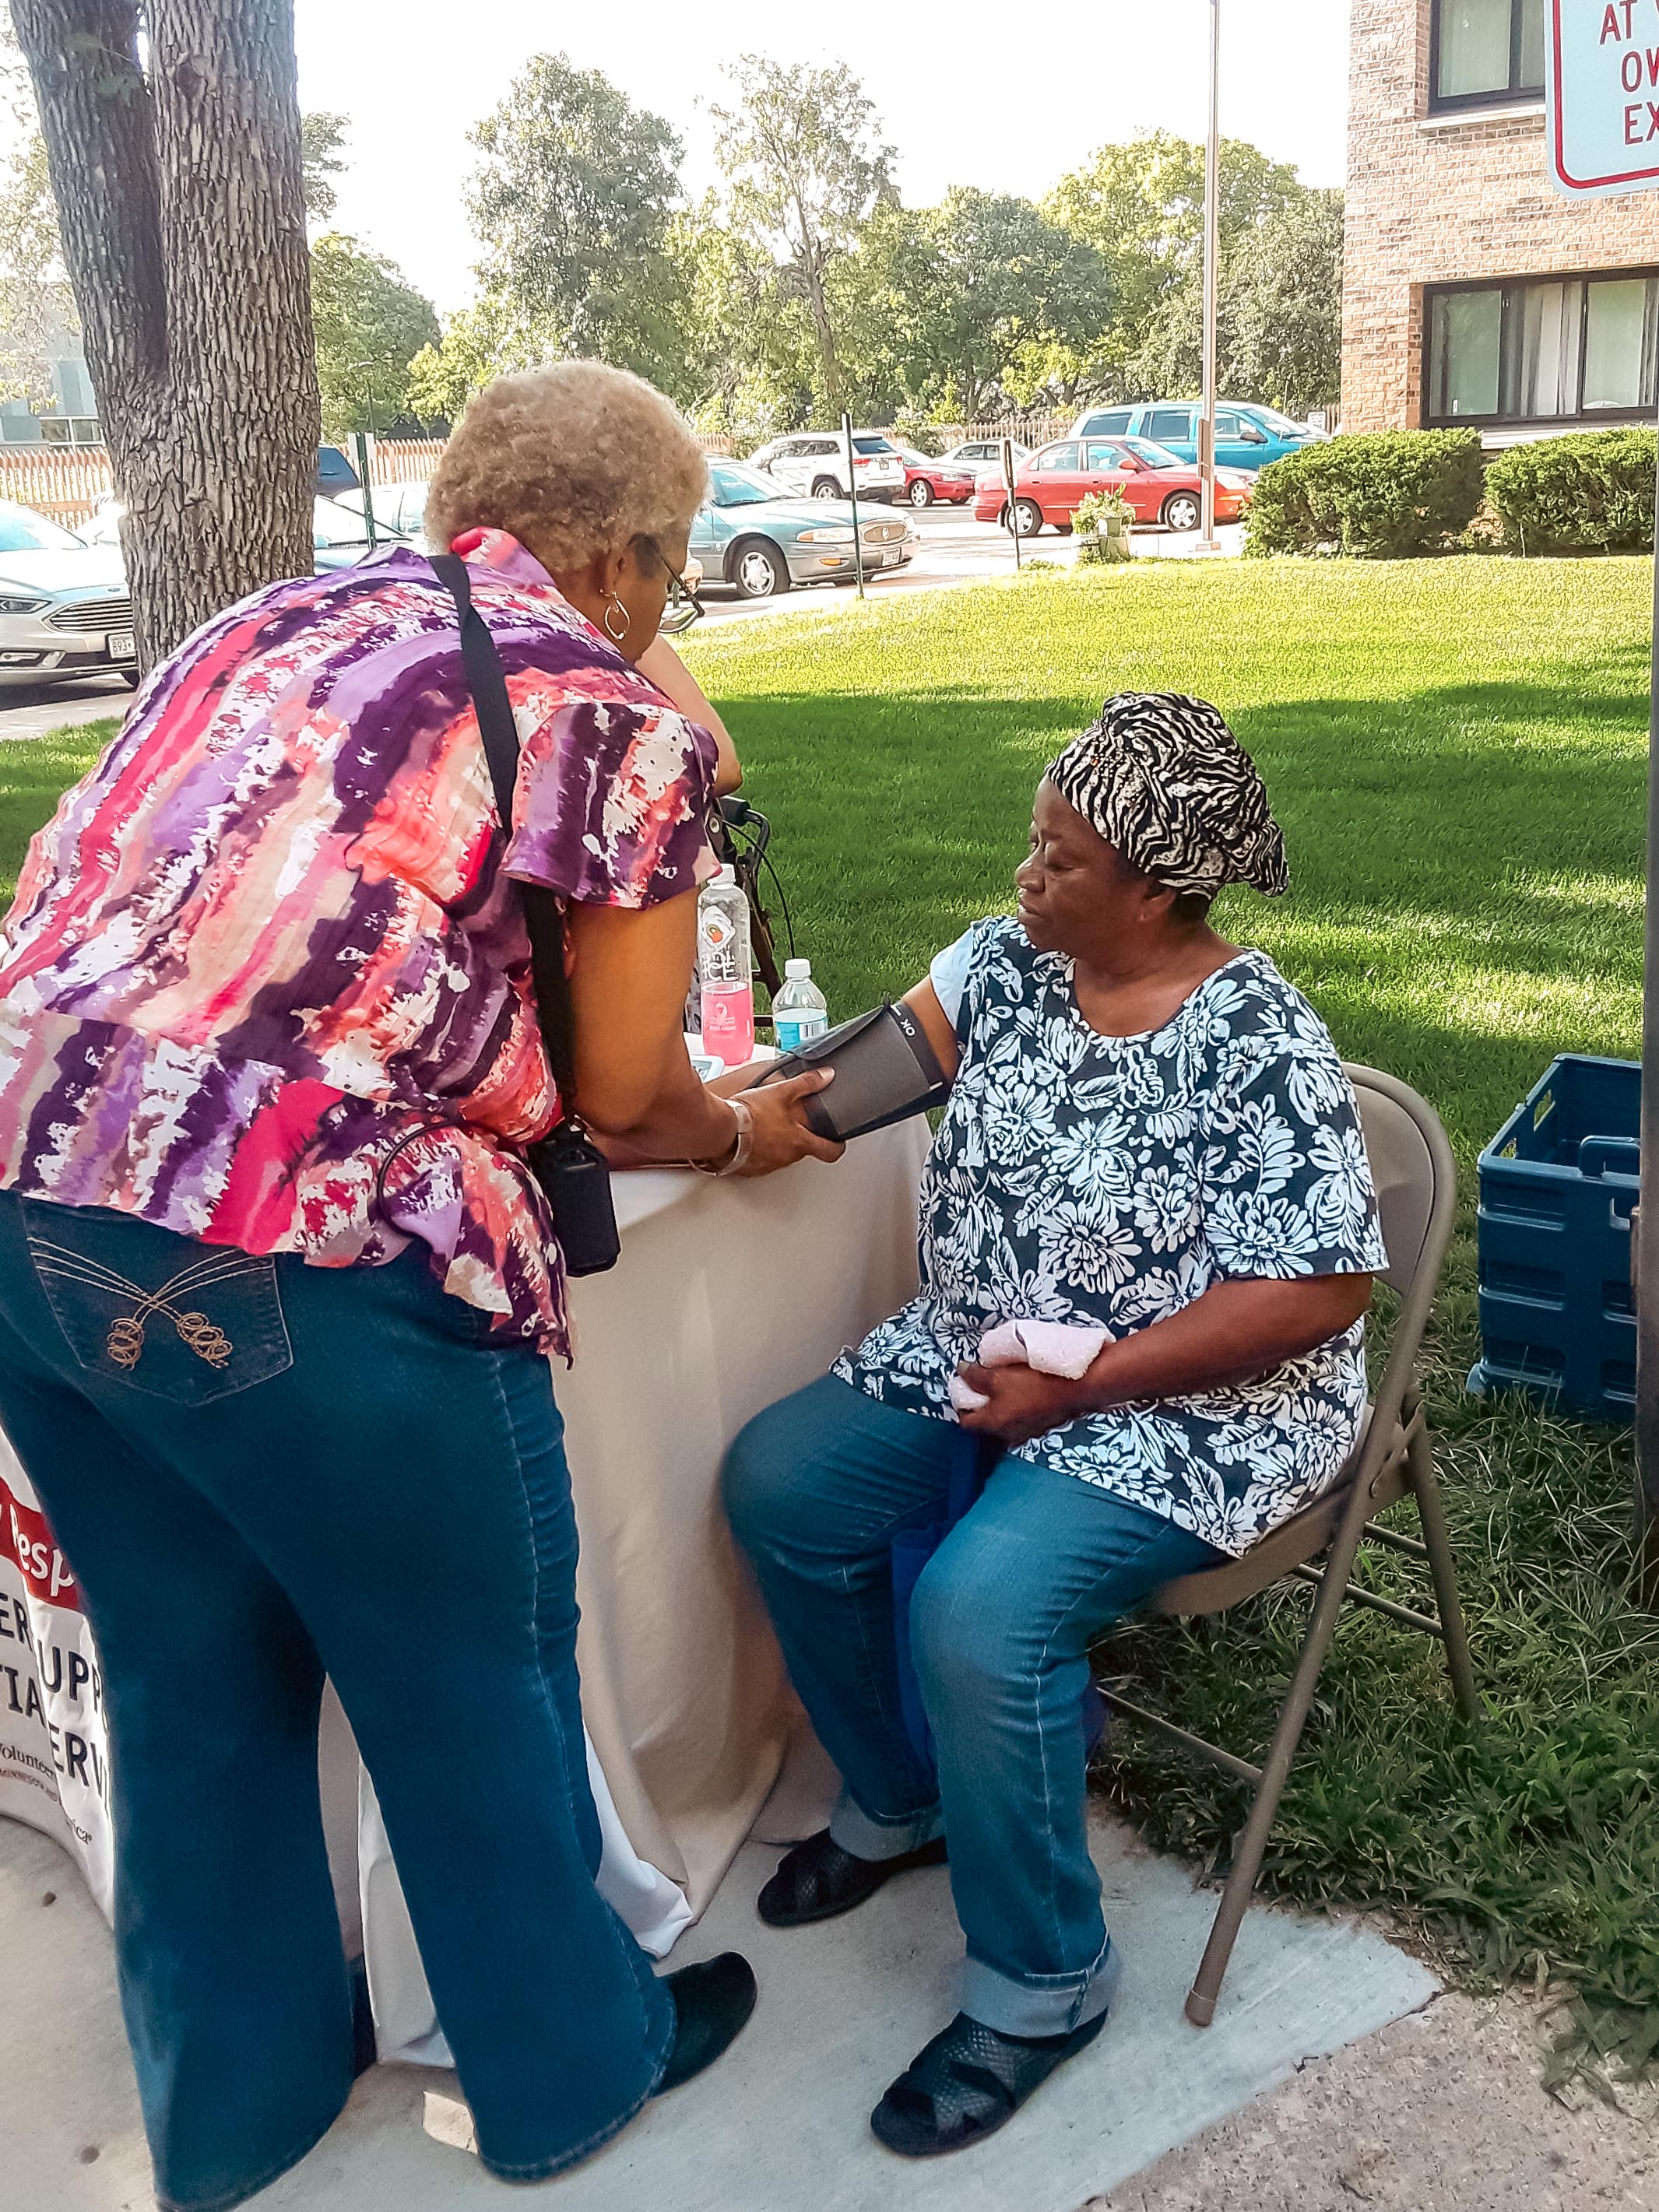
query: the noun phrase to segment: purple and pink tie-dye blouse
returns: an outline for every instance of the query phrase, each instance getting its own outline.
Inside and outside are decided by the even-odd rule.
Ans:
[[[200,1239],[335,1266],[382,1263],[419,1237],[449,1291],[495,1316],[500,1331],[568,1352],[562,1271],[544,1200],[515,1152],[552,1126],[557,1106],[535,1017],[526,937],[508,874],[543,883],[569,900],[641,908],[693,889],[715,866],[707,838],[716,749],[560,596],[542,566],[506,533],[487,531],[458,542],[503,662],[523,747],[511,841],[503,844],[466,686],[453,602],[422,555],[400,547],[340,573],[271,586],[210,623],[149,679],[113,744],[33,841],[0,945],[0,1185],[64,1204],[107,1206]]]

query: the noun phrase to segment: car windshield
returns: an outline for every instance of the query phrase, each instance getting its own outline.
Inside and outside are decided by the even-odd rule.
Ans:
[[[1129,437],[1120,441],[1150,467],[1157,470],[1183,468],[1188,465],[1167,448],[1149,440],[1139,437]]]
[[[365,523],[361,514],[354,514],[329,501],[319,499],[314,502],[313,522],[313,545],[319,548],[336,547],[367,544]]]
[[[781,495],[778,485],[750,469],[724,463],[709,470],[712,504],[722,508],[747,506],[775,500]]]
[[[1255,421],[1276,436],[1305,436],[1307,427],[1270,408],[1259,407],[1252,409],[1243,418],[1246,422]]]
[[[852,441],[855,453],[864,455],[868,455],[894,453],[897,450],[884,438],[873,436],[861,437],[855,436]]]
[[[84,550],[84,542],[64,528],[29,510],[19,507],[0,506],[0,554]]]

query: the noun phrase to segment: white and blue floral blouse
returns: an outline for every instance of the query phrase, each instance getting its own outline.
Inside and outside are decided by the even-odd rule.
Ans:
[[[1120,1336],[1176,1313],[1220,1279],[1378,1271],[1387,1263],[1354,1097],[1324,1024],[1264,954],[1247,949],[1206,980],[1159,1030],[1121,1039],[1097,1034],[1080,1013],[1069,958],[1035,950],[1016,920],[983,920],[935,964],[936,988],[956,1023],[962,1062],[922,1183],[920,1296],[838,1360],[835,1372],[874,1398],[925,1414],[952,1419],[946,1385],[994,1322],[1029,1318],[1103,1325]],[[1236,1556],[1303,1505],[1336,1474],[1356,1437],[1367,1394],[1360,1323],[1250,1384],[1086,1415],[1016,1449],[1018,1455],[1097,1484]]]

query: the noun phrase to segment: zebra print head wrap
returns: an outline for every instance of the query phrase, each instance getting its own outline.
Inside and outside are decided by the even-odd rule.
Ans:
[[[1175,891],[1212,896],[1229,883],[1241,882],[1272,896],[1285,892],[1289,881],[1283,836],[1272,815],[1263,780],[1215,707],[1197,698],[1175,694],[1122,694],[1106,701],[1099,719],[1068,744],[1047,771],[1056,789],[1128,863]]]

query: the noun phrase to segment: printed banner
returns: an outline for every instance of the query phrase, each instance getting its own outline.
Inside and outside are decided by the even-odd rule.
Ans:
[[[0,1433],[0,1813],[36,1828],[67,1847],[106,1917],[111,1912],[112,1869],[108,1753],[102,1680],[90,1629],[81,1611],[75,1579],[9,1442]]]

